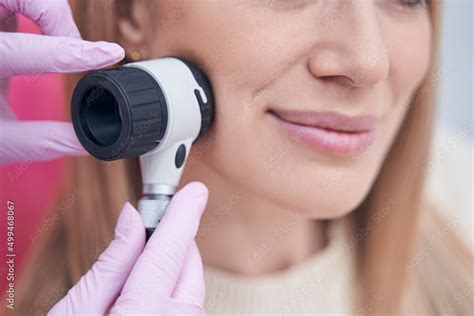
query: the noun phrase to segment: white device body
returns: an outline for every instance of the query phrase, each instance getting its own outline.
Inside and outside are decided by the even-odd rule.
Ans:
[[[159,58],[161,59],[143,61],[127,64],[126,67],[137,67],[149,73],[156,81],[162,90],[167,103],[168,119],[167,127],[164,135],[158,146],[151,151],[140,156],[141,171],[143,182],[143,195],[150,197],[139,201],[139,210],[145,222],[145,227],[156,227],[171,196],[176,192],[192,143],[198,137],[201,127],[201,117],[200,106],[193,91],[198,90],[203,101],[207,102],[206,94],[194,77],[190,69],[178,59],[172,58]],[[175,155],[180,145],[185,145],[186,151],[184,161],[178,169],[175,164]],[[161,198],[168,195],[169,198]]]

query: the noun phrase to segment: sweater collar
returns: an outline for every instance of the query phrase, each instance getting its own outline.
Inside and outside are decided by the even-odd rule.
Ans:
[[[208,266],[204,266],[204,275],[206,287],[206,303],[205,308],[207,314],[220,313],[246,314],[251,313],[281,314],[322,313],[349,313],[353,305],[351,296],[354,274],[355,261],[353,249],[349,245],[349,234],[346,221],[342,219],[330,221],[328,228],[328,242],[326,246],[311,257],[300,263],[280,272],[259,276],[244,276]]]

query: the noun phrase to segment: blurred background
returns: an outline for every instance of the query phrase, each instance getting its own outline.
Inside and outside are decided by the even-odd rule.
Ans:
[[[430,162],[425,170],[428,174],[427,193],[431,199],[438,203],[469,246],[474,250],[473,195],[473,154],[474,150],[473,83],[473,12],[474,8],[472,0],[445,0],[444,23],[442,38],[441,62],[438,73],[431,75],[438,85],[439,107]],[[6,212],[6,199],[14,201],[16,206],[15,233],[16,273],[21,273],[21,267],[30,244],[41,232],[41,227],[49,225],[45,219],[58,202],[56,198],[64,165],[62,159],[48,162],[28,162],[0,167],[0,200],[2,204],[2,212]],[[62,87],[62,76],[58,74],[49,74],[40,76],[16,77],[11,80],[9,99],[19,119],[39,120],[64,120],[66,108]],[[34,33],[40,32],[30,20],[19,18],[19,31]],[[6,240],[6,220],[0,220],[0,243],[3,251]],[[0,288],[2,292],[6,285],[5,275],[7,268],[3,263],[0,267]],[[75,202],[73,195],[68,201],[61,201],[66,204]]]
[[[434,137],[430,163],[428,167],[427,192],[430,197],[439,204],[448,217],[453,221],[468,244],[474,251],[473,188],[474,119],[473,114],[473,69],[473,16],[474,6],[472,0],[446,0],[444,7],[442,38],[441,61],[438,73],[433,75],[433,79],[438,81],[438,110],[436,124],[436,131]]]

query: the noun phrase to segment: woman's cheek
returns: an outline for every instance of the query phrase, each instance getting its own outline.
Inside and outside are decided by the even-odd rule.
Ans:
[[[427,74],[431,60],[432,41],[431,40],[431,27],[428,17],[424,18],[420,17],[420,22],[398,27],[394,26],[391,28],[390,39],[391,47],[389,47],[391,70],[390,80],[392,81],[392,90],[395,98],[394,103],[397,104],[401,103],[405,105],[419,86]]]

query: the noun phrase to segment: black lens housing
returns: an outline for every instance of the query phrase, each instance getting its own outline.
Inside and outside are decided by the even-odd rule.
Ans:
[[[72,120],[75,131],[81,143],[89,153],[101,160],[113,160],[141,155],[151,150],[157,146],[165,134],[168,117],[166,101],[163,92],[157,82],[146,71],[131,67],[123,67],[114,69],[95,71],[84,76],[78,83],[74,91],[72,99]]]
[[[123,66],[118,68],[94,71],[84,76],[78,83],[73,93],[71,104],[71,110],[73,126],[80,142],[87,151],[96,158],[107,161],[139,156],[151,151],[159,145],[165,134],[168,122],[168,107],[164,93],[156,80],[146,71],[137,67]],[[191,62],[178,57],[170,56],[183,62],[190,70],[195,79],[206,95],[207,102],[203,101],[198,90],[194,89],[194,94],[199,105],[201,114],[201,128],[195,141],[207,131],[212,123],[214,112],[214,99],[210,82],[202,70]]]

